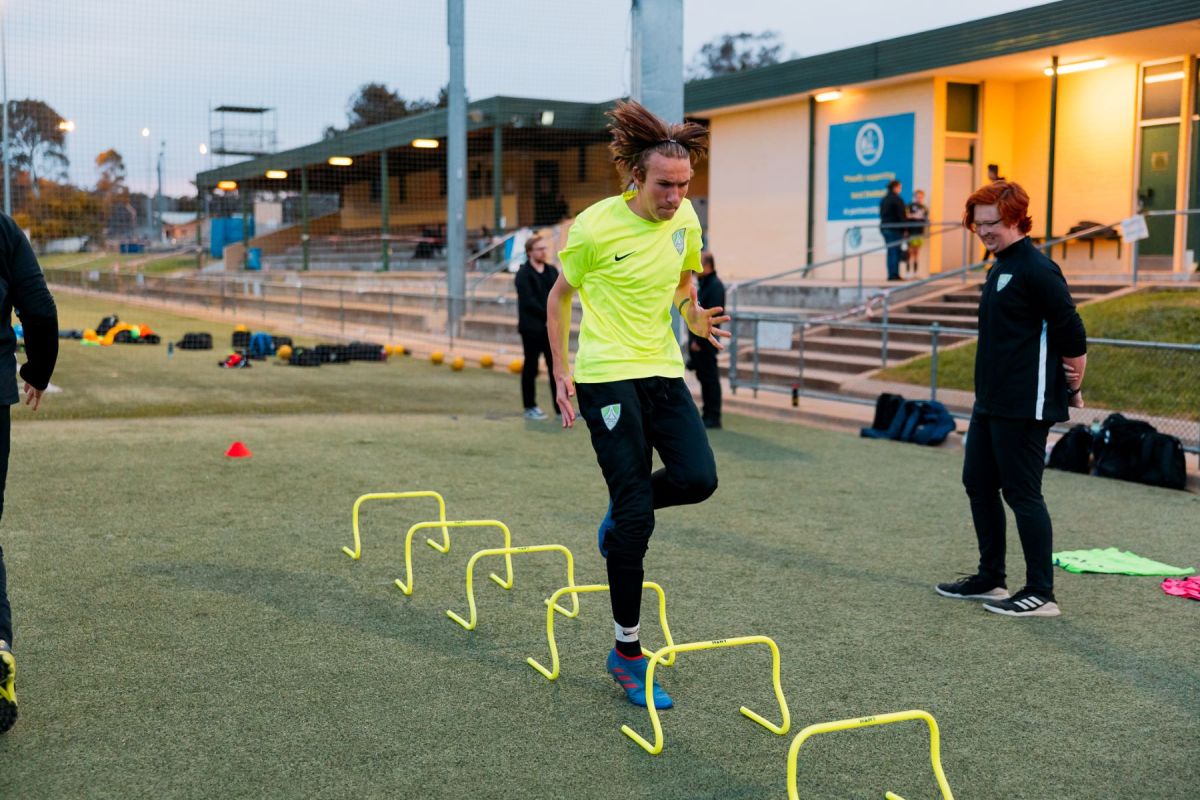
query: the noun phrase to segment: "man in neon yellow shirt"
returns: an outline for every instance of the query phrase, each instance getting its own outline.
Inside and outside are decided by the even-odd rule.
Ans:
[[[707,154],[707,130],[693,123],[671,126],[634,102],[621,102],[609,113],[613,160],[630,190],[596,203],[577,216],[560,259],[563,269],[548,298],[548,328],[554,364],[557,403],[564,427],[572,427],[576,416],[571,400],[578,392],[579,414],[587,422],[593,446],[609,490],[610,506],[598,531],[599,547],[607,562],[616,641],[606,666],[634,704],[646,706],[646,665],[639,639],[643,562],[655,521],[654,509],[701,502],[717,489],[716,466],[702,421],[683,379],[685,365],[671,325],[670,306],[678,308],[692,333],[721,348],[720,338],[731,335],[715,326],[729,319],[720,308],[700,308],[691,272],[700,272],[701,227],[686,195],[695,161]],[[579,291],[583,314],[573,376],[568,365],[571,298]],[[670,708],[672,699],[656,684],[653,689],[656,708]],[[665,467],[652,473],[652,450],[657,451]]]

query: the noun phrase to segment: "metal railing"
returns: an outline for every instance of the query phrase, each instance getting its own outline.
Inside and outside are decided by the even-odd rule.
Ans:
[[[1168,209],[1166,210],[1160,210],[1143,212],[1143,216],[1150,217],[1181,216],[1187,216],[1200,214],[1200,209]],[[1131,260],[1131,281],[1133,285],[1137,285],[1139,273],[1139,262],[1140,240],[1132,243]]]
[[[743,313],[731,321],[728,376],[731,390],[747,389],[791,394],[794,406],[803,397],[873,406],[879,392],[894,389],[896,382],[910,383],[917,369],[924,373],[921,382],[910,384],[933,400],[942,399],[957,418],[969,419],[973,393],[970,389],[946,389],[942,380],[945,351],[976,339],[976,329],[933,325],[882,324],[832,320],[800,320],[784,314]],[[1179,437],[1188,453],[1200,452],[1200,344],[1088,338],[1091,368],[1099,361],[1119,361],[1121,370],[1107,370],[1130,376],[1118,386],[1085,386],[1084,393],[1090,407],[1071,410],[1071,423],[1092,423],[1113,411],[1150,421],[1160,431]],[[904,339],[908,374],[878,377],[874,372],[887,367],[887,334]],[[827,336],[838,331],[842,353],[814,352],[807,345],[808,338]],[[878,346],[871,337],[854,338],[854,331],[880,335]],[[748,365],[740,356],[748,350]],[[1156,376],[1137,375],[1137,369]]]
[[[884,227],[889,227],[908,229],[916,225],[905,223],[891,223],[884,225],[876,223],[870,225],[857,225],[847,229],[843,234],[843,246],[841,255],[806,265],[792,268],[766,276],[738,282],[728,288],[728,304],[731,310],[736,312],[739,294],[747,289],[770,283],[778,283],[790,278],[806,278],[816,270],[837,265],[841,268],[841,280],[845,280],[847,259],[857,256],[858,264],[856,285],[858,297],[861,301],[863,294],[863,256],[882,252],[903,246],[911,236],[851,254],[845,249],[851,231],[872,230]],[[963,230],[960,221],[929,221],[922,224],[928,229],[937,229],[921,234],[921,238],[928,240],[955,230]],[[966,238],[964,238],[964,259],[966,251]]]

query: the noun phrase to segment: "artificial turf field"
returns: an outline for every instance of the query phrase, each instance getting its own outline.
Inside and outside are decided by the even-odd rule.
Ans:
[[[15,615],[21,719],[0,741],[0,798],[181,797],[786,798],[786,754],[794,734],[809,723],[914,708],[928,709],[940,722],[945,771],[957,798],[1139,798],[1190,795],[1200,778],[1199,603],[1163,595],[1158,579],[1057,573],[1061,619],[1013,620],[935,594],[930,586],[974,567],[975,551],[956,447],[931,449],[734,416],[711,436],[722,485],[705,505],[661,511],[646,574],[664,585],[675,642],[763,634],[778,642],[793,731],[776,737],[738,714],[741,704],[777,721],[768,651],[762,646],[683,655],[661,678],[679,706],[662,714],[666,750],[652,758],[618,731],[622,723],[650,736],[648,714],[629,705],[602,667],[613,629],[605,595],[584,595],[580,618],[556,623],[563,675],[552,685],[524,663],[528,655],[548,663],[543,599],[565,582],[560,557],[516,556],[516,587],[507,593],[477,574],[478,630],[468,633],[445,617],[446,608],[465,613],[464,566],[472,551],[500,544],[494,531],[454,531],[449,555],[414,546],[415,593],[405,598],[391,581],[404,575],[402,541],[407,526],[434,513],[432,500],[365,507],[362,561],[348,560],[351,504],[368,490],[436,489],[445,495],[450,518],[497,518],[509,524],[516,544],[562,543],[573,549],[579,584],[606,581],[594,534],[607,499],[585,432],[521,420],[517,379],[472,368],[458,375],[413,359],[304,370],[263,364],[242,372],[218,370],[219,351],[165,355],[164,347],[87,348],[65,342],[53,394],[37,417],[16,411],[6,513],[1,530]],[[1178,565],[1200,565],[1200,496],[1059,473],[1046,474],[1058,549],[1117,546]],[[924,726],[908,723],[816,737],[800,752],[800,797],[936,797]],[[227,343],[229,327],[61,295],[63,327],[88,327],[115,309],[125,321],[148,321],[167,339],[203,329]],[[653,647],[662,641],[647,594],[643,638]],[[235,438],[249,445],[254,458],[233,462],[222,453]],[[1014,530],[1010,535],[1011,590],[1023,572]]]

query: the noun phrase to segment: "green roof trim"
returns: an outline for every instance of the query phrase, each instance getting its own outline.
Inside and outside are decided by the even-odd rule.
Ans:
[[[213,187],[221,180],[247,181],[262,178],[267,170],[292,170],[325,163],[332,156],[355,156],[406,147],[416,138],[440,138],[446,135],[446,109],[437,109],[343,134],[307,145],[197,173],[197,184],[202,187]],[[603,115],[612,103],[596,104],[498,96],[468,104],[468,131],[491,129],[496,121],[507,127],[540,128],[540,116],[543,111],[554,111],[553,129],[603,131],[607,121]]]
[[[1065,0],[955,25],[687,84],[685,88],[685,114],[710,112],[725,107],[789,96],[829,87],[841,87],[1079,41],[1200,19],[1200,4],[1195,0]]]

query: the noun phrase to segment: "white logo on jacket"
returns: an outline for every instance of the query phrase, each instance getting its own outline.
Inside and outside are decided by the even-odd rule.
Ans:
[[[1008,285],[1012,278],[1012,274],[1006,273],[999,275],[997,282],[997,292],[1001,291]]]

